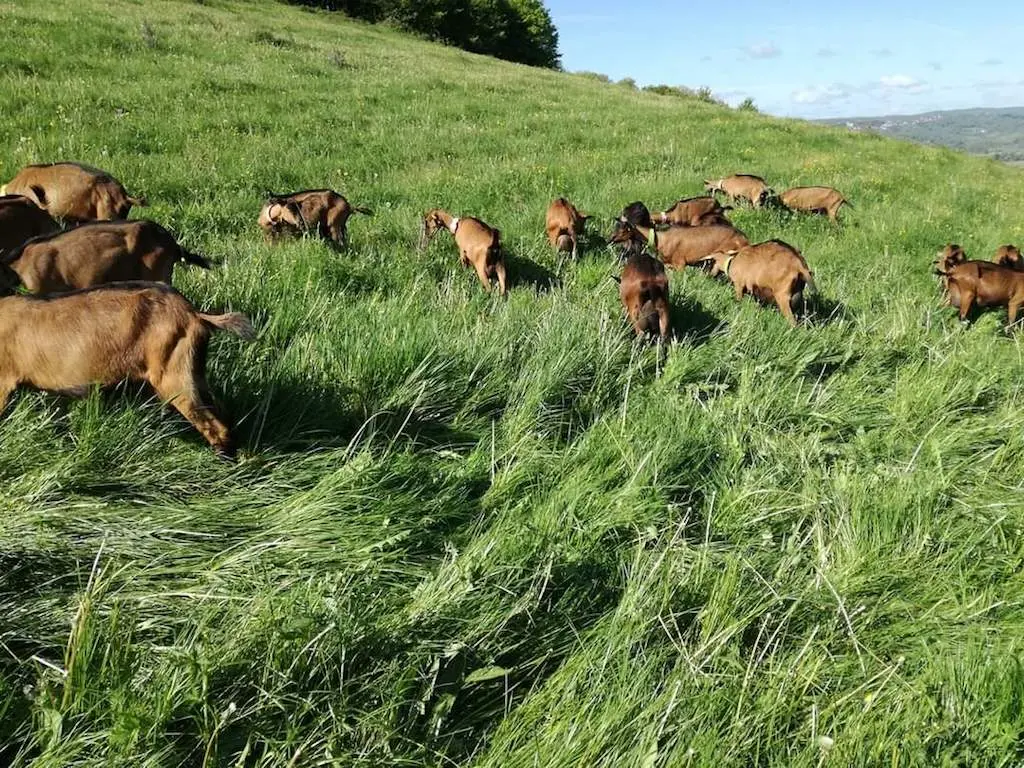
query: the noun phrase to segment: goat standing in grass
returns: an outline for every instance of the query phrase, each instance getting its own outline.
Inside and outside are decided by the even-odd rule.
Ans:
[[[47,297],[13,296],[0,299],[0,412],[16,387],[23,386],[64,394],[83,395],[91,385],[112,386],[124,380],[147,381],[161,398],[179,411],[217,451],[232,456],[234,448],[229,430],[217,412],[204,374],[210,333],[221,328],[250,341],[256,334],[245,316],[237,313],[214,315],[198,312],[179,292],[159,283],[121,283],[109,286]]]
[[[552,247],[561,253],[570,252],[573,259],[577,256],[578,239],[584,232],[585,224],[589,217],[581,212],[565,198],[558,198],[549,205],[546,216],[546,232]]]
[[[507,292],[507,273],[500,241],[500,231],[473,217],[455,217],[442,209],[434,209],[427,213],[422,224],[420,244],[421,249],[426,248],[433,236],[441,229],[445,229],[452,234],[460,253],[460,261],[465,266],[473,266],[480,281],[486,290],[491,291],[491,279],[497,279],[500,295],[505,296]]]
[[[765,302],[774,301],[789,323],[795,327],[798,323],[793,308],[797,304],[802,302],[804,287],[814,288],[813,275],[802,255],[795,247],[778,240],[772,240],[734,250],[716,252],[701,260],[712,264],[711,276],[723,274],[733,283],[736,300],[740,301],[745,293]]]
[[[627,315],[638,337],[647,333],[656,334],[660,341],[667,339],[670,326],[669,299],[669,284],[664,264],[643,252],[631,254],[626,261],[621,278],[614,278],[619,284],[620,298]]]
[[[638,247],[648,246],[659,255],[667,266],[679,269],[696,264],[703,258],[716,251],[742,248],[750,243],[743,232],[728,224],[721,224],[693,227],[672,227],[667,230],[657,231],[654,227],[630,223],[619,219],[609,243],[626,245],[628,250],[635,252]]]
[[[723,206],[713,196],[699,196],[679,200],[667,210],[652,215],[653,223],[680,226],[698,226],[714,224],[729,224],[726,213],[731,207]]]
[[[348,243],[347,222],[354,212],[372,217],[372,211],[368,208],[352,205],[345,197],[330,189],[297,192],[286,195],[271,195],[262,208],[258,218],[258,223],[269,242],[282,236],[300,236],[307,233],[314,233],[340,247],[346,247]]]
[[[107,172],[77,163],[64,162],[51,164],[27,166],[19,171],[12,180],[0,188],[0,195],[14,194],[27,196],[52,216],[72,224],[96,220],[112,220],[127,219],[133,206],[147,206],[146,198],[130,196],[121,183]]]
[[[46,294],[89,288],[108,283],[140,280],[171,283],[174,265],[180,261],[207,269],[211,266],[204,258],[187,250],[162,225],[146,220],[88,223],[65,232],[34,238],[0,258],[0,280],[15,283],[7,287],[13,289],[20,283],[30,292]]]

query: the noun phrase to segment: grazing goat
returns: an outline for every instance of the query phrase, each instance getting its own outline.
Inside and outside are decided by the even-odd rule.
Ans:
[[[371,209],[351,205],[347,199],[333,190],[324,189],[304,191],[285,195],[271,195],[265,203],[258,217],[258,222],[268,241],[284,236],[297,236],[314,232],[322,238],[342,247],[348,246],[347,221],[354,212],[373,216]]]
[[[993,263],[1003,266],[1018,270],[1024,270],[1024,258],[1018,248],[1012,245],[1003,245],[998,248],[992,259]]]
[[[648,333],[657,334],[660,340],[667,338],[670,323],[669,306],[669,284],[664,265],[659,261],[644,253],[629,255],[620,278],[614,278],[619,284],[620,298],[638,337]]]
[[[838,211],[844,205],[853,207],[851,203],[838,191],[830,187],[818,186],[789,188],[778,197],[781,204],[790,210],[823,214],[828,216],[833,223],[838,223]]]
[[[88,221],[127,219],[133,206],[147,206],[146,198],[130,196],[121,183],[107,172],[81,164],[64,162],[52,164],[27,166],[19,171],[12,180],[0,188],[0,194],[16,194],[28,197],[54,217],[70,224],[76,224]]]
[[[705,180],[705,190],[712,195],[718,192],[722,192],[733,202],[739,199],[745,199],[755,208],[760,208],[771,194],[771,189],[763,178],[748,174],[734,174],[717,180]]]
[[[244,315],[233,313],[215,315],[199,313],[178,291],[158,283],[122,283],[50,297],[12,296],[0,300],[0,411],[16,387],[23,386],[64,394],[83,395],[91,385],[111,386],[126,379],[149,382],[159,397],[177,409],[217,451],[230,456],[235,452],[229,429],[218,415],[204,374],[210,333],[221,328],[250,341],[256,333]]]
[[[114,282],[145,280],[170,284],[175,263],[182,261],[207,269],[211,267],[204,258],[183,248],[166,229],[153,221],[140,220],[120,222],[100,222],[85,224],[69,231],[33,239],[0,258],[0,280],[24,285],[28,292],[46,294],[83,289]]]
[[[698,226],[714,224],[729,224],[725,214],[731,208],[722,206],[713,196],[700,196],[680,200],[667,210],[653,215],[653,221],[657,224],[668,224],[676,226]]]
[[[500,241],[500,231],[475,218],[470,217],[458,218],[441,209],[434,209],[427,213],[422,224],[420,244],[421,249],[426,247],[436,232],[442,229],[448,230],[453,236],[460,253],[460,260],[463,266],[473,266],[480,281],[486,290],[491,290],[491,280],[497,278],[500,295],[505,296],[507,292],[507,273]]]
[[[701,260],[712,264],[711,276],[723,274],[733,283],[737,302],[747,292],[762,301],[774,301],[782,313],[793,327],[798,323],[792,306],[802,301],[804,286],[814,289],[813,275],[800,252],[795,248],[779,240],[772,240],[738,249],[714,253]]]
[[[1008,307],[1008,319],[1010,326],[1016,322],[1018,312],[1024,301],[1024,272],[1008,267],[984,261],[964,261],[953,265],[948,271],[943,274],[948,294],[948,304],[959,308],[959,317],[961,321],[967,320],[971,309],[975,306],[981,307],[1004,306]]]
[[[550,245],[560,252],[570,252],[574,259],[577,254],[578,238],[584,233],[585,223],[590,217],[580,212],[574,205],[564,198],[558,198],[549,205],[546,215],[546,230]]]
[[[18,247],[31,238],[54,233],[60,231],[59,225],[49,214],[26,197],[18,195],[0,197],[0,255]]]
[[[750,242],[741,231],[728,224],[719,224],[695,227],[673,227],[659,232],[652,226],[637,225],[618,219],[609,243],[625,245],[631,252],[646,244],[659,255],[667,266],[679,269],[696,264],[705,257],[717,251],[742,248]]]

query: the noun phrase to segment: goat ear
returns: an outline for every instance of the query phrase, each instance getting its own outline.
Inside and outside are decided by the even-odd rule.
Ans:
[[[35,197],[38,205],[43,208],[47,208],[48,204],[47,196],[45,191],[41,186],[35,185],[31,185],[30,190]]]

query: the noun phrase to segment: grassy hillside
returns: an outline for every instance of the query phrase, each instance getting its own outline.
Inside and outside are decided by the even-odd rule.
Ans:
[[[0,1],[0,178],[29,162],[71,158],[105,167],[153,202],[145,211],[220,264],[210,273],[182,268],[175,282],[201,308],[245,310],[261,330],[253,346],[222,336],[211,346],[210,379],[237,423],[244,461],[218,462],[191,429],[133,386],[78,401],[21,393],[0,422],[0,763],[22,766],[611,766],[1012,765],[1023,759],[1024,347],[996,312],[963,329],[940,303],[930,263],[941,244],[954,239],[983,259],[999,244],[1023,240],[1024,174],[996,162],[508,65],[332,17],[263,2]],[[671,275],[677,339],[659,366],[654,349],[632,344],[611,280],[616,260],[599,242],[560,274],[541,232],[546,202],[565,193],[601,224],[633,198],[658,206],[699,191],[701,178],[740,170],[765,174],[774,184],[834,183],[855,203],[844,226],[742,210],[734,217],[753,239],[781,237],[804,250],[833,319],[797,329],[695,270]],[[350,221],[351,251],[340,255],[313,241],[267,247],[254,225],[263,192],[330,185],[378,214]],[[432,205],[479,216],[503,229],[515,284],[507,301],[485,295],[443,234],[424,254],[415,250],[420,215]]]
[[[883,134],[929,144],[946,146],[976,154],[987,155],[1006,162],[1024,163],[1024,107],[1008,108],[986,108],[940,111],[911,115],[834,120],[824,121],[863,130],[879,131]]]

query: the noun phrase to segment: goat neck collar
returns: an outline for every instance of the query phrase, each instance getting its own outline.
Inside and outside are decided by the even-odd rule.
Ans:
[[[458,226],[460,222],[460,217],[452,217],[450,222],[448,228],[453,235],[456,233]]]
[[[734,259],[736,255],[731,255],[726,258],[723,270],[727,278],[729,275],[729,270]]]
[[[656,249],[657,243],[657,236],[655,228],[652,226],[649,230],[647,237],[647,243],[652,249]]]

